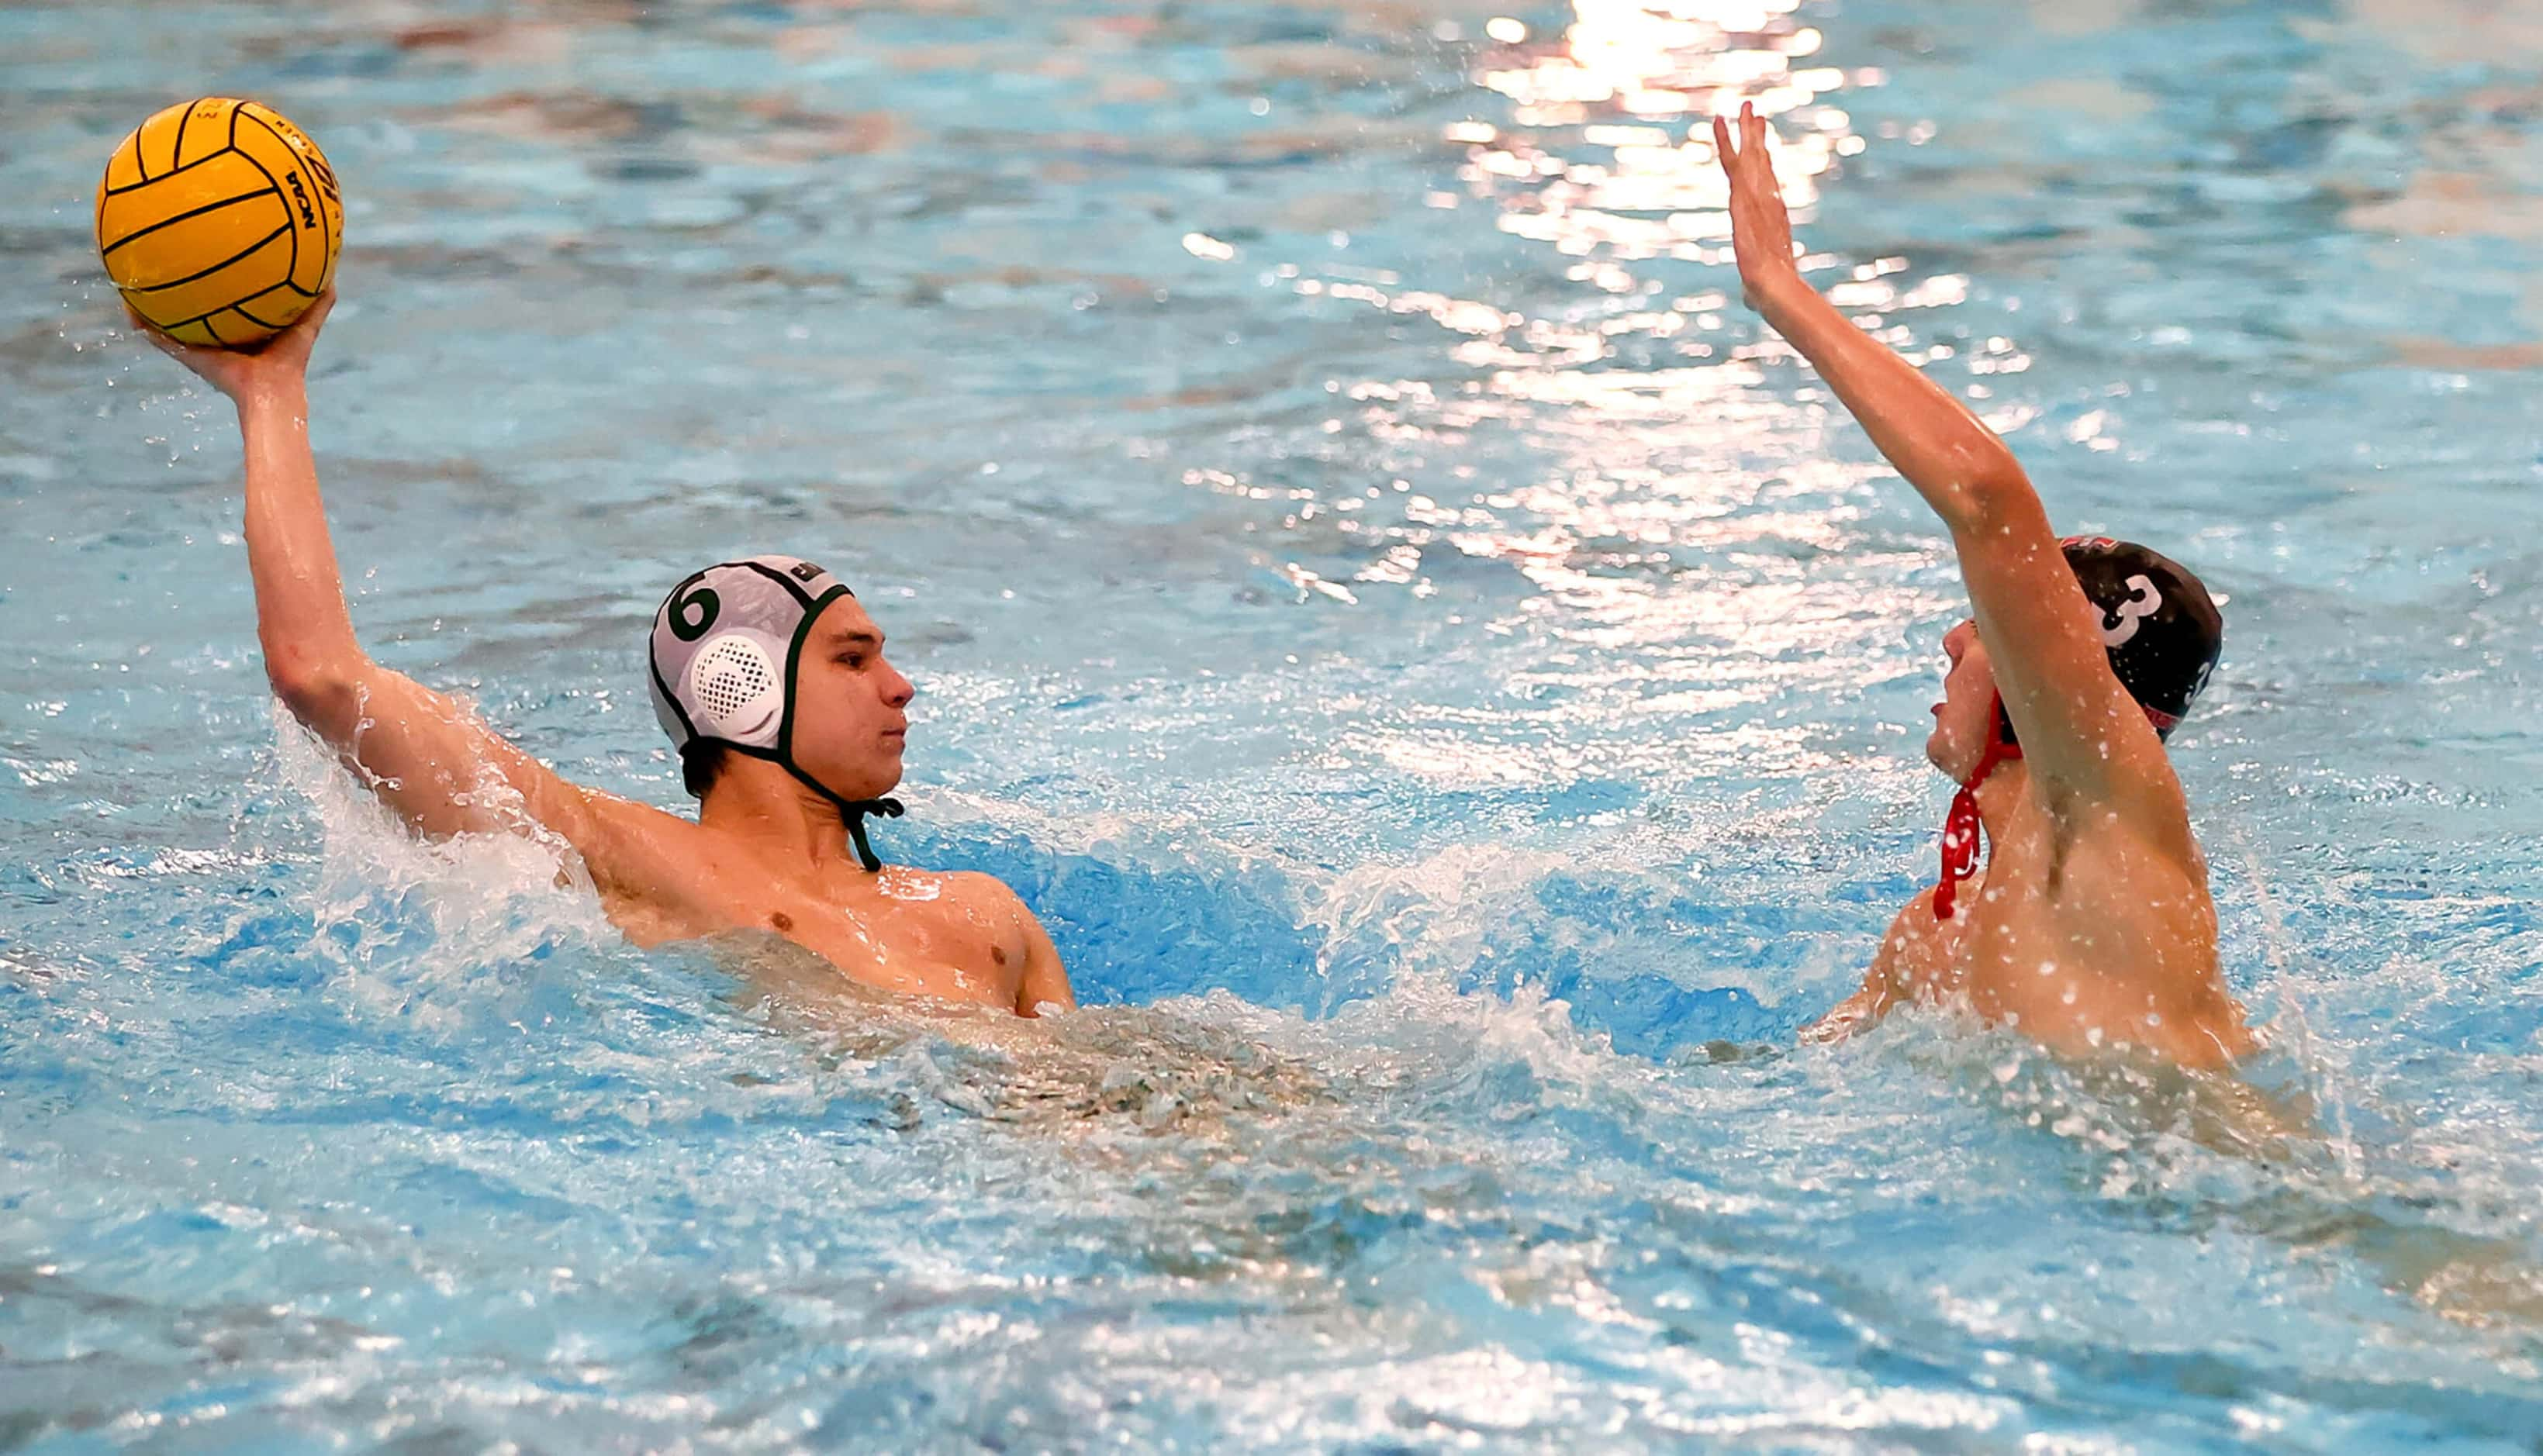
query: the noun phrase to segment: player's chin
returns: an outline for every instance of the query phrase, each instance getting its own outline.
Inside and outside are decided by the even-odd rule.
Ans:
[[[850,768],[824,780],[834,791],[851,800],[871,800],[887,796],[903,779],[903,769],[900,754],[895,750],[879,749]]]
[[[1960,757],[1949,730],[1938,726],[1929,735],[1924,747],[1924,754],[1931,765],[1948,776],[1957,778],[1956,765]]]

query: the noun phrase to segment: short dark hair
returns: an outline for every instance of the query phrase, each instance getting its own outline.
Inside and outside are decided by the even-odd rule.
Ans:
[[[702,801],[723,773],[732,752],[724,743],[694,739],[680,750],[683,781],[687,792]]]

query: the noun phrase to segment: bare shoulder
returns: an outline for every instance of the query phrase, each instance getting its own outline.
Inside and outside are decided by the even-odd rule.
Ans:
[[[651,805],[610,794],[587,789],[580,791],[591,814],[609,832],[631,840],[685,844],[693,842],[705,832],[696,821]]]
[[[1955,980],[1961,943],[1971,909],[1985,893],[1986,878],[1983,872],[1960,884],[1961,912],[1952,919],[1944,919],[1935,912],[1935,886],[1923,887],[1895,914],[1877,951],[1869,982],[1885,986],[1890,995],[1905,998],[1949,989]]]
[[[1860,988],[1799,1034],[1805,1042],[1838,1041],[1882,1020],[1900,1002],[1913,1000],[1924,990],[1935,986],[1939,973],[1950,965],[1957,943],[1958,927],[1934,915],[1933,886],[1920,890],[1896,913],[1883,937]],[[1970,888],[1981,882],[1972,879]]]
[[[944,872],[942,879],[948,890],[966,904],[980,910],[1010,912],[1030,923],[1034,918],[1019,894],[1003,881],[984,872],[972,871]]]
[[[1916,892],[1894,915],[1884,940],[1915,932],[1923,927],[1938,923],[1933,901],[1937,886],[1927,885]],[[1961,892],[1965,895],[1983,884],[1983,873],[1963,882]]]
[[[696,878],[709,859],[710,833],[695,821],[641,803],[597,791],[581,790],[593,835],[583,854],[595,880],[605,892],[650,899]]]
[[[1883,950],[1887,952],[1898,947],[1947,938],[1946,933],[1954,929],[1956,922],[1940,917],[1934,905],[1937,886],[1927,885],[1915,893],[1893,917],[1884,937]],[[1960,883],[1958,893],[1962,904],[1965,905],[1983,893],[1986,877],[1982,871]]]

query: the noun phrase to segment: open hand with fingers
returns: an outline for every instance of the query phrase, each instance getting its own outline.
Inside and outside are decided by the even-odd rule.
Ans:
[[[336,301],[336,291],[330,286],[293,325],[259,345],[221,348],[181,343],[151,327],[127,307],[126,312],[134,328],[159,348],[241,406],[277,387],[296,390],[303,384],[313,347]]]
[[[1744,295],[1752,307],[1764,308],[1765,294],[1778,284],[1800,281],[1788,212],[1767,147],[1767,123],[1756,114],[1753,104],[1743,104],[1736,121],[1738,135],[1734,147],[1731,119],[1716,115],[1712,124],[1717,157],[1730,182],[1730,207],[1736,261]]]

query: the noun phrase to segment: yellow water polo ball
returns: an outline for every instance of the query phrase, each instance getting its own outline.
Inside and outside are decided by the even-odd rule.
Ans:
[[[331,282],[341,247],[343,212],[337,179],[317,145],[282,115],[252,100],[205,98],[158,112],[121,142],[108,164],[97,197],[96,232],[106,270],[135,314],[176,340],[194,345],[243,345],[267,339],[298,319]]]

